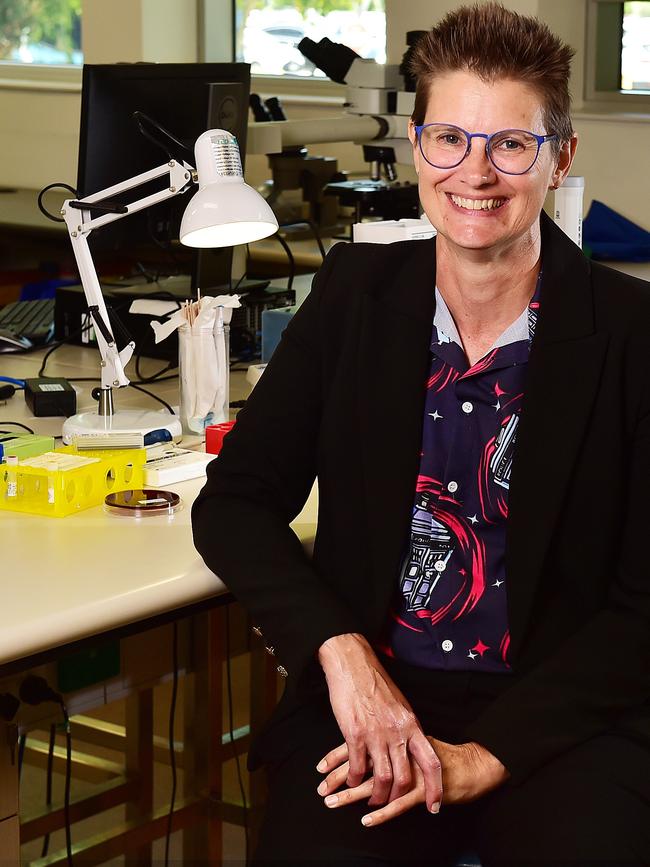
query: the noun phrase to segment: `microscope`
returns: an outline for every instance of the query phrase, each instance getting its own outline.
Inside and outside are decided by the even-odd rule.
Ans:
[[[339,171],[336,158],[310,155],[304,144],[285,145],[278,153],[267,153],[272,176],[266,196],[267,201],[274,211],[281,225],[316,225],[321,236],[337,234],[342,228],[338,222],[338,203],[325,193],[330,182],[345,182],[346,174]],[[250,96],[249,104],[256,122],[263,123],[287,120],[282,106],[277,96],[263,101],[257,93]],[[284,194],[300,189],[303,201],[297,202]]]
[[[413,46],[423,31],[413,31],[407,34],[407,51],[400,66],[380,65],[372,61],[365,60],[345,45],[333,43],[327,37],[317,43],[305,37],[297,46],[303,55],[332,80],[347,85],[345,108],[349,114],[376,115],[390,114],[410,117],[415,90],[415,82],[408,71],[408,60]],[[384,142],[376,144],[363,144],[364,159],[369,165],[369,179],[333,181],[326,186],[326,194],[336,197],[341,205],[354,208],[355,223],[360,223],[364,217],[373,217],[385,220],[398,220],[404,218],[417,218],[419,214],[419,202],[417,185],[398,181],[395,143]],[[404,159],[404,147],[400,146],[400,156]],[[410,148],[405,161],[411,162]]]

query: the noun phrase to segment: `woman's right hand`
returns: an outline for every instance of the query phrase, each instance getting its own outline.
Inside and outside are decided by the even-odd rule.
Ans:
[[[426,806],[430,811],[437,812],[442,799],[442,781],[441,764],[431,743],[424,734],[410,705],[383,667],[366,639],[361,634],[345,634],[330,638],[320,646],[318,657],[326,677],[332,709],[346,744],[326,754],[317,769],[323,773],[334,769],[347,759],[349,767],[346,783],[350,787],[358,787],[371,770],[373,775],[372,795],[368,803],[372,806],[389,803],[410,791],[412,784],[411,758],[421,770],[424,781]]]

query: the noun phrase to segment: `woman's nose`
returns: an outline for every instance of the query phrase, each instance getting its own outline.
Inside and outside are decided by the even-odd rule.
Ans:
[[[496,171],[488,157],[487,152],[487,145],[485,139],[481,138],[472,138],[469,152],[460,167],[463,171],[465,181],[474,186],[482,186],[488,183],[493,183],[496,179]]]

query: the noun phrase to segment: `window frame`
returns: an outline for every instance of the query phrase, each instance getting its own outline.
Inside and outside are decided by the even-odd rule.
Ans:
[[[1,60],[0,65],[0,90],[19,90],[65,92],[81,92],[81,85],[83,64],[43,64]]]
[[[65,92],[81,92],[82,66],[58,64],[35,64],[0,61],[0,90],[15,90]]]
[[[598,90],[597,85],[598,63],[598,43],[597,34],[599,6],[604,3],[616,3],[622,7],[626,0],[587,0],[585,70],[584,97],[585,101],[584,110],[588,112],[599,106],[620,112],[624,109],[633,113],[650,113],[650,90],[646,92],[625,91],[620,88],[609,90]],[[620,43],[618,33],[616,39],[620,49]]]

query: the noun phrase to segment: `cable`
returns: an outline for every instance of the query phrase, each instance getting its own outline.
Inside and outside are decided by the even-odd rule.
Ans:
[[[38,208],[45,217],[54,222],[64,223],[66,221],[61,217],[55,216],[48,211],[43,204],[42,201],[44,194],[51,189],[58,188],[64,189],[72,193],[75,198],[78,198],[77,190],[65,183],[52,183],[41,189],[38,195],[37,202]]]
[[[148,395],[150,397],[163,405],[174,417],[176,414],[172,406],[164,400],[156,395],[152,392],[142,387],[133,381],[130,381],[129,386]],[[69,378],[68,382],[100,382],[100,377],[76,377],[74,378]],[[176,375],[172,377],[168,377],[162,378],[157,381],[164,381],[168,379],[175,379]],[[16,424],[18,423],[4,422],[7,424]],[[31,434],[35,432],[29,429],[28,429]]]
[[[130,386],[146,394],[155,400],[163,405],[172,415],[176,415],[174,409],[162,398],[149,391],[141,386],[131,382]]]
[[[287,287],[288,292],[292,291],[293,282],[295,273],[295,260],[287,242],[278,234],[274,236],[284,249],[288,256],[290,270]]]
[[[176,366],[173,361],[170,361],[165,368],[163,368],[155,374],[149,377],[145,377],[141,372],[140,367],[140,362],[145,350],[153,338],[154,336],[153,329],[149,333],[149,341],[143,340],[135,356],[135,373],[141,383],[153,382],[169,370]],[[174,299],[178,310],[182,309],[182,305],[178,299]]]
[[[50,347],[43,358],[41,366],[38,373],[38,377],[46,377],[45,371],[48,360],[52,353],[64,345],[71,342],[77,336],[89,328],[90,313],[86,312],[81,327],[66,336],[64,340],[58,341]],[[145,383],[157,381],[162,375],[175,366],[173,362],[170,363],[151,377],[144,377],[140,372],[140,361],[142,354],[142,348],[135,356],[135,365],[136,375],[141,383]],[[162,290],[158,292],[146,296],[150,299],[157,300],[163,300],[172,299],[177,305],[177,309],[181,309],[182,306],[180,302],[172,293]],[[131,303],[130,299],[110,309],[115,313]],[[24,388],[24,380],[14,380],[21,383]]]
[[[173,380],[178,379],[179,374],[177,373],[167,376],[161,376],[155,375],[155,382],[164,382]],[[139,385],[148,384],[150,381],[149,377],[145,379],[141,380],[136,379],[129,381],[133,384]]]
[[[90,327],[90,313],[86,312],[80,327],[65,337],[65,339],[58,341],[52,345],[44,355],[37,377],[45,377],[45,370],[49,357],[58,349],[63,345],[69,342],[82,333]]]
[[[323,260],[326,258],[326,252],[322,240],[315,223],[312,220],[306,219],[293,221],[280,224],[279,228],[287,228],[293,226],[306,225],[310,228],[319,248]]]
[[[46,777],[46,807],[50,807],[52,803],[52,787],[54,750],[56,738],[56,725],[51,723],[50,730]],[[44,835],[41,857],[42,859],[48,854],[50,841],[50,834],[49,832]]]
[[[16,426],[21,428],[25,430],[31,434],[35,434],[35,431],[31,428],[21,423],[13,421],[8,421],[0,420],[0,427],[3,425],[7,425]]]
[[[143,112],[139,111],[134,111],[132,117],[136,124],[140,133],[152,143],[164,150],[169,159],[177,159],[171,151],[163,142],[158,139],[145,127],[145,123],[149,124],[165,136],[178,147],[187,154],[192,155],[192,149],[159,123],[159,122]]]
[[[249,244],[246,244],[246,265],[245,269],[243,273],[238,280],[233,289],[231,285],[231,293],[235,293],[244,279],[247,275],[248,271],[248,265],[250,258],[250,251]]]
[[[36,675],[27,675],[21,683],[19,689],[20,700],[31,705],[36,705],[46,702],[53,702],[60,706],[63,717],[66,739],[66,765],[64,795],[64,813],[66,848],[67,860],[69,867],[73,867],[70,812],[71,773],[72,759],[71,731],[69,716],[63,696],[52,689],[44,678]]]
[[[231,667],[230,640],[230,629],[229,606],[225,605],[225,638],[227,693],[228,697],[228,712],[230,741],[235,761],[239,786],[242,800],[243,810],[243,823],[245,838],[245,864],[249,864],[249,843],[248,810],[247,800],[241,771],[239,755],[236,748],[234,733],[233,702]]]
[[[37,375],[39,377],[44,377],[45,375],[44,371],[48,360],[52,353],[61,347],[66,341],[57,341],[49,348],[44,357]]]
[[[25,379],[18,379],[4,376],[0,376],[0,381],[8,383],[15,385],[19,389],[24,389],[25,385]]]
[[[64,796],[64,815],[65,827],[66,849],[68,863],[69,867],[73,866],[72,853],[70,807],[72,756],[71,731],[69,716],[63,699],[61,699],[60,704],[64,719],[66,742],[66,766]]]
[[[169,867],[169,852],[177,785],[177,776],[174,737],[174,726],[178,687],[178,623],[174,620],[173,625],[172,651],[173,676],[169,718],[169,741],[170,763],[172,778],[172,787],[165,842],[164,866]]]
[[[140,353],[136,356],[135,369],[136,375],[138,378],[135,382],[138,384],[146,384],[161,381],[161,379],[165,373],[177,366],[174,362],[169,362],[166,367],[162,368],[156,373],[150,376],[146,377],[141,374],[139,367],[139,364],[141,357]],[[178,374],[176,374],[170,377],[164,377],[164,379],[170,379],[177,378]]]
[[[21,732],[18,741],[18,771],[19,781],[21,776],[23,764],[27,737],[26,734]]]

